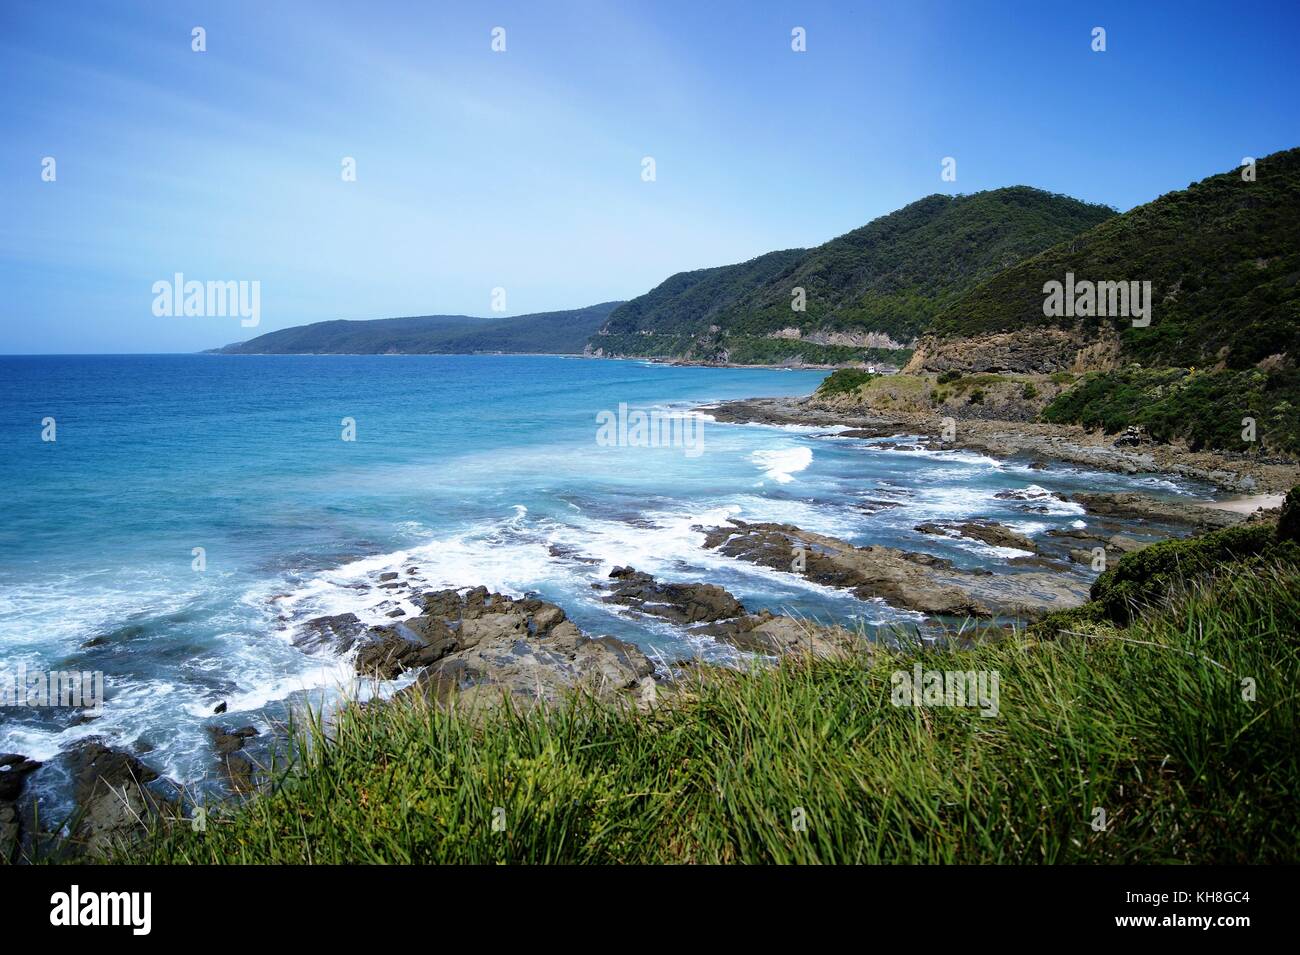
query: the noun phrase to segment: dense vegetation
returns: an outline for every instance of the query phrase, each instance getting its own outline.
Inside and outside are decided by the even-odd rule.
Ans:
[[[805,340],[772,338],[738,335],[721,337],[707,336],[697,339],[687,336],[644,335],[634,334],[601,334],[592,340],[609,355],[637,355],[687,357],[692,361],[725,362],[736,364],[773,364],[840,365],[871,363],[902,368],[913,355],[913,349],[867,348],[819,344]]]
[[[813,249],[771,253],[742,264],[674,275],[656,288],[614,310],[605,328],[629,354],[696,357],[689,350],[677,351],[683,342],[732,351],[731,338],[757,338],[787,327],[824,331],[879,332],[905,344],[925,329],[931,317],[956,296],[1001,269],[1109,218],[1114,211],[1027,187],[1015,187],[963,196],[932,195]],[[804,313],[791,309],[794,288],[804,288],[807,298]],[[591,342],[612,351],[604,335]]]
[[[726,355],[729,362],[741,364],[779,364],[797,359],[806,364],[831,365],[865,362],[890,365],[900,368],[905,365],[913,353],[911,349],[855,348],[850,346],[822,345],[806,341],[745,336],[735,336],[726,338]]]
[[[651,291],[623,303],[611,313],[604,330],[613,335],[638,334],[649,332],[665,336],[689,336],[707,332],[709,326],[722,314],[744,298],[751,289],[767,284],[786,272],[808,252],[803,249],[792,249],[765,254],[741,264],[703,269],[675,274]],[[593,339],[593,347],[601,345],[601,339]]]
[[[479,725],[419,702],[348,709],[331,729],[307,727],[295,761],[272,791],[211,818],[206,833],[175,827],[121,854],[122,861],[170,863],[501,862],[930,862],[1259,863],[1293,861],[1300,824],[1300,697],[1300,574],[1292,548],[1267,555],[1271,527],[1235,529],[1259,559],[1248,561],[1220,535],[1200,547],[1195,569],[1155,548],[1123,558],[1109,580],[1142,582],[1144,613],[1124,626],[1095,619],[1011,634],[973,649],[908,650],[820,662],[794,660],[746,674],[705,669],[673,702],[648,713],[580,698],[554,711],[500,712]],[[927,669],[998,672],[1000,712],[989,719],[973,708],[892,706],[892,675],[919,662]]]
[[[479,352],[581,354],[587,340],[621,302],[610,302],[581,309],[490,319],[461,316],[429,316],[358,321],[336,320],[280,330],[216,350],[223,354],[455,354]]]
[[[935,318],[931,331],[945,337],[963,337],[1041,324],[1070,325],[1079,319],[1044,317],[1044,283],[1064,280],[1067,272],[1091,281],[1151,281],[1154,301],[1152,320],[1147,328],[1134,328],[1129,320],[1115,319],[1126,356],[1145,365],[1194,367],[1222,362],[1228,369],[1246,369],[1275,354],[1294,354],[1300,337],[1300,148],[1258,159],[1256,181],[1243,181],[1240,170],[1215,175],[1101,223],[1089,231],[1003,271],[955,300]]]
[[[1076,423],[1114,433],[1131,425],[1140,425],[1154,438],[1162,441],[1185,440],[1194,451],[1204,447],[1248,453],[1300,453],[1300,370],[1285,367],[1269,373],[1256,369],[1206,371],[1181,368],[1147,369],[1135,366],[1108,373],[1092,373],[1044,408],[1043,419],[1055,423]],[[1255,441],[1243,437],[1247,417],[1255,421]]]
[[[854,368],[841,368],[829,375],[819,386],[816,393],[818,397],[828,397],[838,394],[853,392],[863,385],[871,381],[877,376],[863,370]]]
[[[1162,441],[1184,440],[1192,447],[1253,453],[1300,455],[1300,371],[1296,370],[1300,334],[1300,148],[1258,159],[1254,181],[1245,180],[1240,169],[1213,176],[1104,222],[1084,234],[1003,271],[956,299],[936,317],[930,331],[938,337],[963,338],[1007,330],[1076,324],[1084,340],[1103,323],[1111,323],[1119,335],[1121,368],[1105,374],[1092,374],[1044,409],[1044,420],[1117,430],[1137,424]],[[1151,282],[1152,309],[1149,327],[1135,328],[1129,318],[1045,318],[1044,284],[1065,281],[1068,272],[1079,280]],[[1255,419],[1256,441],[1243,440],[1244,418]]]
[[[1049,615],[1035,625],[1033,631],[1043,636],[1084,624],[1124,626],[1143,613],[1177,600],[1190,581],[1202,581],[1208,577],[1282,566],[1300,566],[1300,488],[1293,488],[1284,502],[1282,518],[1276,526],[1263,522],[1235,526],[1188,539],[1169,539],[1126,555],[1094,581],[1089,602],[1080,608]]]

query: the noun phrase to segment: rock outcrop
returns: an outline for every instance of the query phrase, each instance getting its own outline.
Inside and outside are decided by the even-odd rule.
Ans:
[[[654,664],[634,645],[609,636],[589,637],[571,622],[561,608],[537,599],[515,599],[476,588],[463,595],[453,590],[426,595],[423,604],[436,632],[448,634],[450,650],[422,671],[414,687],[435,702],[470,711],[498,705],[508,697],[515,705],[531,706],[556,702],[566,694],[579,689],[603,698],[637,686],[655,672]]]
[[[152,819],[162,811],[163,801],[144,786],[160,776],[132,755],[109,748],[101,739],[87,739],[68,752],[74,784],[74,797],[78,808],[77,821],[72,840],[86,854],[97,855],[114,846],[137,838],[145,832]]]
[[[811,656],[815,658],[837,657],[852,651],[870,653],[873,647],[858,634],[838,625],[825,625],[762,611],[756,614],[747,614],[731,619],[701,626],[691,632],[709,635],[742,651],[773,656]]]
[[[912,358],[903,370],[903,374],[918,374],[925,371],[934,372],[1047,374],[1057,371],[1106,371],[1115,367],[1119,359],[1119,338],[1113,327],[1103,322],[1069,329],[1045,326],[964,338],[943,339],[932,336],[922,336]]]
[[[803,530],[790,524],[752,524],[733,519],[726,525],[706,530],[706,545],[730,556],[787,572],[799,573],[823,585],[847,589],[862,600],[879,599],[903,609],[954,617],[1006,615],[1034,617],[1047,612],[1077,606],[1087,600],[1088,582],[1068,574],[1045,572],[993,574],[960,570],[946,559],[880,546],[858,547],[835,538]]]
[[[1280,508],[1277,523],[1277,535],[1279,540],[1300,542],[1300,486],[1296,486],[1287,493]]]
[[[28,775],[40,767],[40,763],[18,754],[0,754],[0,864],[13,863],[22,841],[22,818],[18,802]]]
[[[744,614],[744,607],[726,590],[715,585],[692,583],[658,583],[652,576],[629,567],[617,567],[608,576],[615,581],[609,594],[601,599],[626,606],[639,612],[664,618],[676,623],[686,625],[730,619]]]
[[[1026,537],[998,523],[987,521],[942,522],[927,522],[916,526],[916,530],[922,533],[937,535],[953,535],[974,539],[991,546],[1014,549],[1037,553],[1039,547]]]
[[[629,567],[616,567],[609,576],[615,582],[604,586],[612,592],[602,599],[629,607],[634,611],[664,618],[689,627],[692,635],[706,635],[746,652],[775,656],[808,654],[821,658],[840,655],[852,649],[869,650],[869,646],[858,635],[843,627],[824,625],[767,612],[751,613],[729,592],[716,585],[693,583],[660,583],[652,576]]]
[[[1214,530],[1238,524],[1245,520],[1245,515],[1224,509],[1210,508],[1179,500],[1155,498],[1144,494],[1132,492],[1112,493],[1078,493],[1069,498],[1092,514],[1129,520],[1147,520],[1190,527],[1200,530]]]

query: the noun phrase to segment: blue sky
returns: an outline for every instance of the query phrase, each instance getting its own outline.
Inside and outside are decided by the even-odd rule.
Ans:
[[[508,315],[640,295],[675,271],[741,261],[771,249],[815,245],[932,192],[966,192],[1024,183],[1125,209],[1300,140],[1296,92],[1300,3],[1264,1],[1230,9],[1210,3],[888,2],[374,2],[69,3],[3,0],[0,20],[0,353],[195,351],[312,320],[438,313],[490,314],[492,288],[505,288]],[[233,317],[155,317],[152,284],[178,272],[191,279],[260,281],[261,325],[247,330]],[[1089,49],[1094,26],[1107,29],[1107,52]],[[957,159],[957,182],[939,180],[945,156]],[[342,181],[342,157],[356,158],[357,182]],[[506,52],[491,51],[491,29],[505,27]],[[795,26],[807,31],[807,52],[790,50]],[[207,51],[190,49],[194,26],[206,29]],[[641,180],[644,156],[655,157],[657,181]],[[40,178],[47,155],[57,162],[55,182]]]

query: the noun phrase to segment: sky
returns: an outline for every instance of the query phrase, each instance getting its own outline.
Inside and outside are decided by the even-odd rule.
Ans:
[[[494,2],[71,2],[0,0],[0,354],[193,352],[310,321],[430,314],[516,315],[634,297],[679,271],[738,262],[774,249],[816,245],[927,195],[1027,184],[1125,210],[1253,157],[1299,145],[1300,2],[1267,0],[1233,7],[1197,2],[806,2],[634,0]],[[154,285],[178,273],[188,280],[259,282],[259,325],[245,328],[237,316],[156,315]],[[943,158],[955,158],[956,181],[941,179]],[[794,28],[804,29],[806,50],[791,49]],[[1105,51],[1093,51],[1095,27],[1105,29]],[[194,28],[203,28],[206,50],[194,51]],[[495,28],[504,29],[505,50],[492,49]],[[355,160],[355,182],[342,174],[346,157]]]

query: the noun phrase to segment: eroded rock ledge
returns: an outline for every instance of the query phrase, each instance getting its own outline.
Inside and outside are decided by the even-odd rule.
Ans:
[[[1066,499],[1083,505],[1090,514],[1123,519],[1154,521],[1178,525],[1202,531],[1221,529],[1245,521],[1246,515],[1231,511],[1206,507],[1185,501],[1160,499],[1136,492],[1111,492],[1107,493],[1076,493]]]
[[[851,396],[839,396],[839,400],[823,400],[812,396],[744,399],[705,406],[701,410],[720,422],[848,428],[838,433],[842,436],[868,438],[918,434],[927,438],[927,448],[946,450],[964,449],[1001,457],[1025,457],[1056,461],[1127,474],[1152,473],[1173,474],[1204,481],[1241,493],[1284,493],[1300,481],[1300,465],[1283,461],[1261,461],[1244,456],[1203,450],[1194,452],[1177,446],[1146,442],[1133,446],[1124,435],[1108,435],[1073,425],[961,417],[951,441],[940,440],[945,430],[944,415],[892,409],[873,409],[853,402]]]
[[[611,591],[602,599],[631,608],[635,612],[663,618],[684,625],[694,624],[687,633],[714,638],[743,651],[769,655],[810,655],[816,658],[834,657],[855,648],[858,652],[870,652],[870,646],[857,634],[841,626],[828,625],[776,615],[767,610],[752,614],[729,592],[717,585],[692,583],[660,583],[652,576],[629,567],[617,567],[609,575],[613,583],[598,586]]]
[[[723,526],[707,529],[705,546],[730,556],[782,571],[799,574],[826,586],[846,589],[862,600],[881,599],[896,607],[924,613],[958,617],[987,617],[997,615],[1033,617],[1082,604],[1087,598],[1088,582],[1083,578],[1060,572],[1030,572],[997,574],[958,569],[947,559],[880,546],[858,547],[838,539],[808,531],[789,524],[749,523],[734,519]]]
[[[980,520],[969,520],[960,522],[942,521],[928,521],[916,526],[915,530],[926,534],[969,538],[991,546],[1021,550],[1032,554],[1038,552],[1038,546],[1026,537],[995,522]]]
[[[430,629],[453,648],[421,673],[414,688],[432,702],[477,710],[498,705],[508,697],[524,706],[554,703],[572,691],[583,690],[604,698],[639,685],[643,680],[652,679],[656,667],[637,646],[610,636],[588,637],[556,606],[537,599],[516,600],[476,588],[463,597],[452,590],[426,596],[423,605],[436,622]]]

